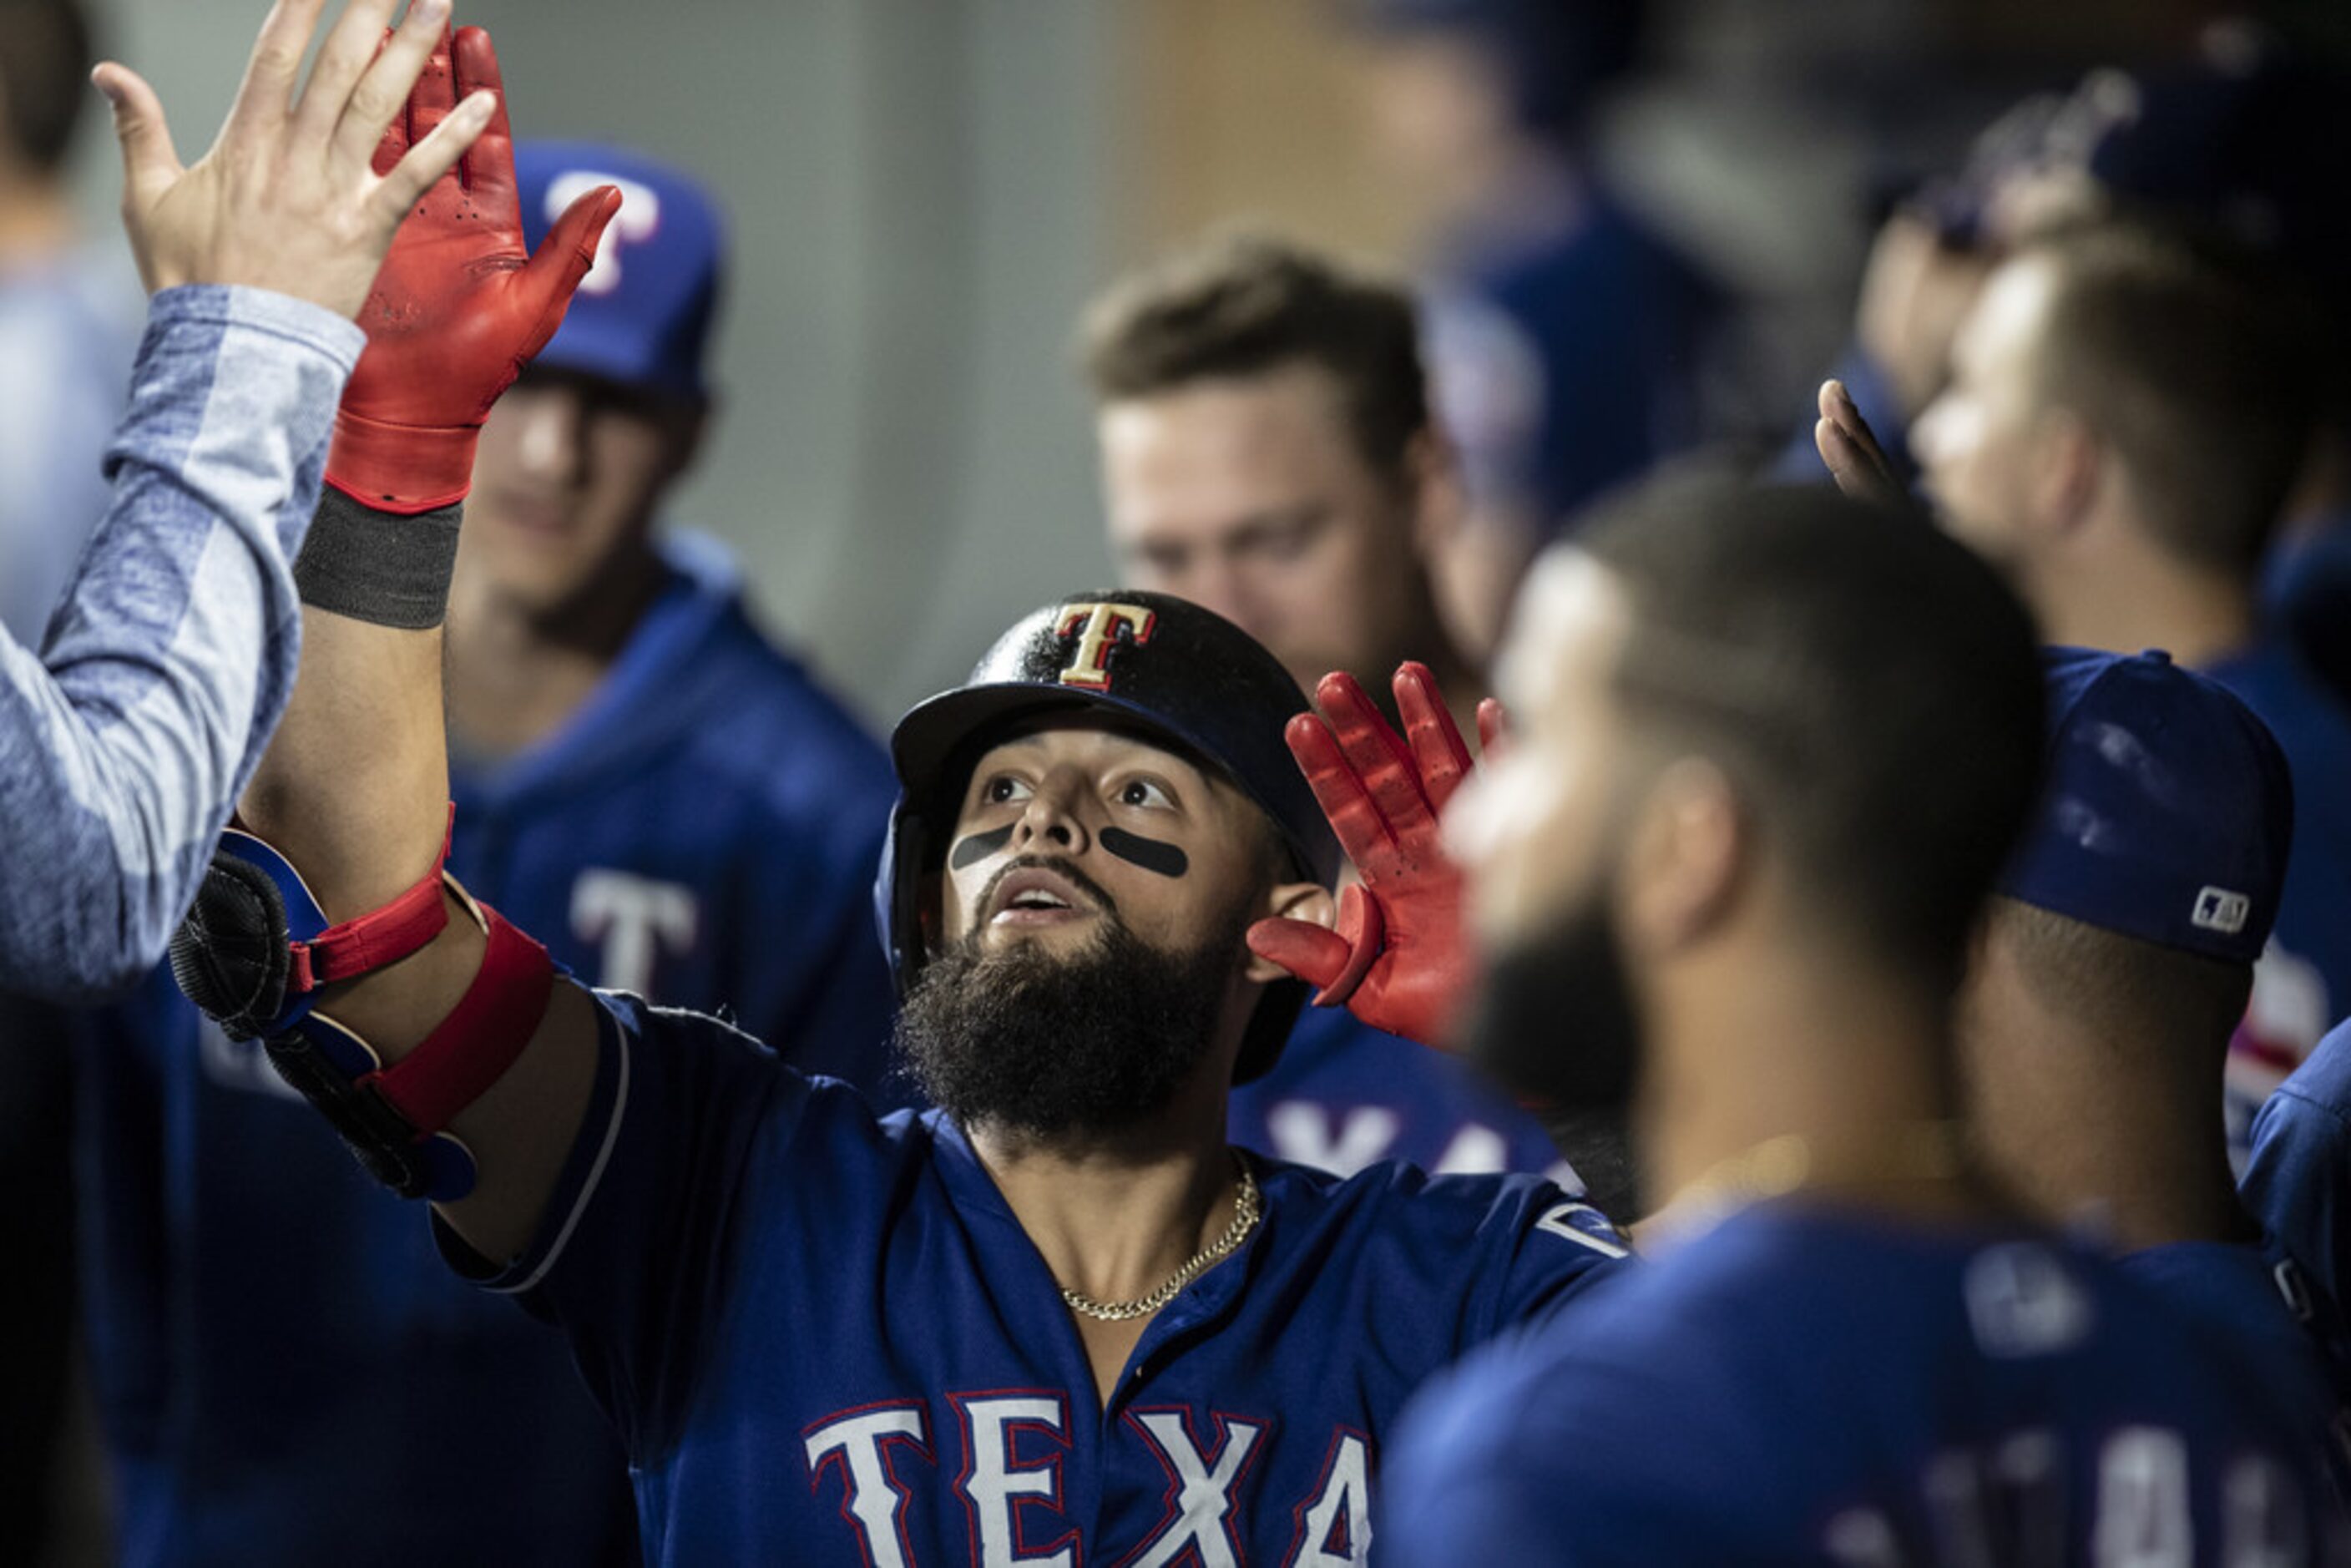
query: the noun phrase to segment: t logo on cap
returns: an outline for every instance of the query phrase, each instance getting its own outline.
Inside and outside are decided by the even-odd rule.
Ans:
[[[560,174],[549,184],[545,204],[550,223],[580,195],[608,183],[622,191],[622,207],[604,230],[592,267],[579,287],[581,292],[601,296],[616,291],[622,277],[619,253],[624,244],[648,241],[659,231],[660,200],[656,192],[642,183],[606,173],[580,171]]]
[[[1107,690],[1112,683],[1106,664],[1120,627],[1131,628],[1134,644],[1149,642],[1155,617],[1146,607],[1113,602],[1068,606],[1059,622],[1056,634],[1066,638],[1075,632],[1080,632],[1076,648],[1069,664],[1060,674],[1061,684],[1095,690]]]

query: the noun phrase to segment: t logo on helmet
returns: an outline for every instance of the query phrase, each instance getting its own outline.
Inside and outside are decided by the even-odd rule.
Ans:
[[[1076,646],[1070,663],[1059,674],[1060,684],[1101,691],[1111,687],[1108,660],[1122,626],[1131,629],[1133,643],[1140,644],[1149,641],[1156,617],[1145,607],[1113,602],[1067,606],[1057,626],[1057,635],[1064,639],[1077,633]]]

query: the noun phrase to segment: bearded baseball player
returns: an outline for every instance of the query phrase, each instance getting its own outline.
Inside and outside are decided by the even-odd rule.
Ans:
[[[386,1185],[430,1199],[448,1261],[559,1326],[631,1454],[646,1555],[653,1562],[1334,1563],[1364,1560],[1380,1445],[1407,1393],[1469,1345],[1581,1295],[1625,1256],[1606,1221],[1537,1177],[1433,1177],[1383,1166],[1346,1181],[1229,1148],[1226,1093],[1280,1049],[1304,990],[1242,942],[1257,920],[1331,921],[1339,850],[1281,736],[1305,705],[1281,664],[1228,622],[1150,593],[1076,594],[1016,623],[959,688],[912,710],[892,741],[901,788],[879,892],[904,1003],[903,1043],[937,1111],[879,1116],[846,1085],[801,1074],[720,1021],[587,988],[552,971],[542,949],[442,874],[447,814],[439,615],[416,610],[446,592],[446,562],[416,547],[418,529],[455,529],[455,506],[408,517],[336,489],[313,531],[336,548],[309,572],[305,678],[174,956],[190,991],[233,1031],[259,1037]],[[445,323],[444,330],[373,340],[347,402],[398,402],[409,434],[377,428],[367,494],[432,497],[439,439],[496,368],[474,355],[439,275],[394,252],[392,317]]]
[[[1648,1187],[1665,1201],[1642,1229],[1653,1260],[1569,1312],[1479,1353],[1417,1401],[1392,1453],[1380,1532],[1384,1563],[2325,1563],[2340,1561],[2340,1501],[2311,1425],[2248,1333],[2230,1344],[2106,1260],[2033,1228],[1959,1134],[1949,1005],[1979,908],[2035,797],[2043,707],[2029,620],[1986,568],[1952,541],[1817,491],[1696,490],[1648,496],[1548,557],[1521,600],[1501,677],[1521,727],[1447,823],[1491,963],[1469,1047],[1508,1081],[1554,1103],[1629,1106]],[[1373,956],[1364,983],[1404,993],[1416,964],[1409,940]]]

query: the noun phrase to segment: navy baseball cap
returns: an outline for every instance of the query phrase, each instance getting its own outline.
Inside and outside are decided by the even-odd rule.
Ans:
[[[2043,651],[2051,734],[2042,801],[1997,889],[2008,897],[2116,934],[2231,963],[2258,958],[2276,914],[2291,838],[2293,800],[2287,760],[2265,725],[2233,695],[2210,678],[2177,666],[2159,650],[2128,656],[2056,646]]]
[[[581,283],[560,328],[532,363],[590,375],[645,391],[696,401],[708,392],[704,361],[721,285],[725,238],[722,214],[710,194],[687,175],[642,154],[593,142],[518,141],[514,150],[525,239],[535,251],[558,215],[582,193],[607,183],[621,188],[624,203],[605,231],[593,266]]]

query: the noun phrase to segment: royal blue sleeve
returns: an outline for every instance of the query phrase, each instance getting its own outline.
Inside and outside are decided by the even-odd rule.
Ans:
[[[129,983],[161,958],[237,796],[252,774],[295,683],[300,611],[289,565],[316,507],[334,410],[365,340],[354,323],[298,299],[251,289],[189,286],[155,296],[125,415],[108,455],[113,501],[91,539],[39,656],[0,632],[0,856],[16,873],[0,882],[0,985],[60,1000],[82,999]]]
[[[1690,1491],[1694,1478],[1679,1457],[1684,1441],[1720,1445],[1711,1411],[1681,1407],[1672,1379],[1652,1377],[1647,1368],[1547,1354],[1533,1341],[1503,1340],[1429,1384],[1408,1406],[1386,1458],[1374,1554],[1384,1568],[1457,1568],[1468,1563],[1603,1564],[1625,1568],[1751,1561],[1755,1542],[1741,1542]],[[1710,1493],[1735,1487],[1736,1478],[1714,1477],[1701,1490]],[[1529,1385],[1541,1388],[1540,1401],[1527,1399]],[[1617,1413],[1601,1426],[1594,1412]]]
[[[636,1462],[643,1462],[674,1438],[726,1298],[736,1200],[746,1172],[763,1144],[789,1138],[810,1082],[751,1038],[707,1016],[652,1007],[632,997],[596,993],[599,1040],[596,1084],[569,1160],[531,1246],[503,1269],[485,1261],[436,1217],[434,1223],[444,1256],[458,1272],[492,1291],[511,1295],[568,1333],[581,1371]]]
[[[2241,1186],[2246,1205],[2268,1232],[2300,1264],[2339,1311],[2345,1307],[2346,1270],[2351,1264],[2351,1024],[2345,1024],[2323,1039],[2301,1067],[2262,1103],[2252,1123],[2251,1156]]]
[[[1485,1222],[1495,1244],[1508,1249],[1507,1266],[1493,1271],[1482,1338],[1505,1333],[1515,1327],[1543,1320],[1635,1266],[1628,1245],[1604,1213],[1542,1179],[1513,1178],[1504,1201],[1497,1205]]]

